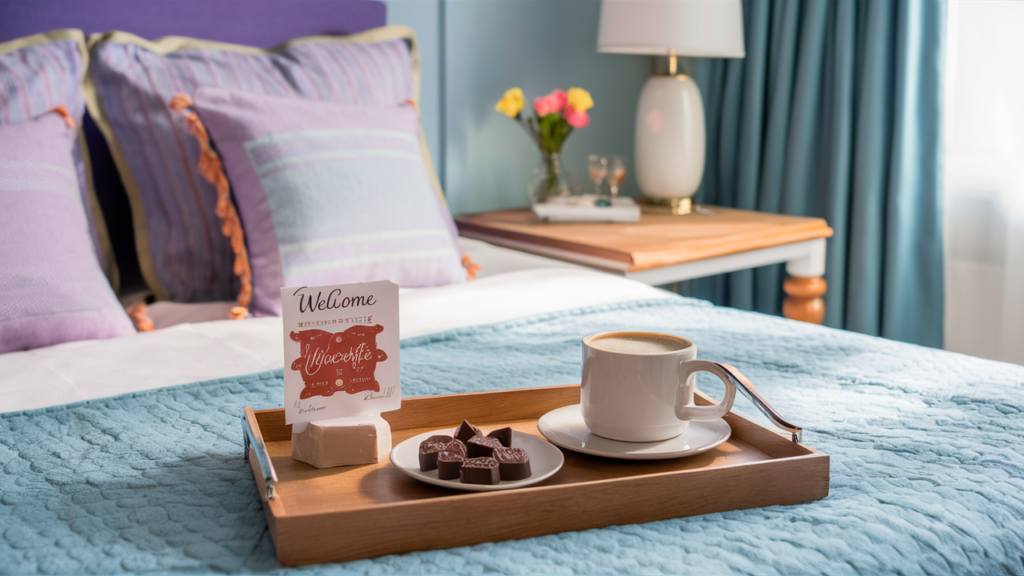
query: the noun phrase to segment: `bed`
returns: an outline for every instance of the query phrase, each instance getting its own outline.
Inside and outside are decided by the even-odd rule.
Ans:
[[[206,321],[193,307],[157,306],[153,315],[165,329],[118,338],[75,342],[0,356],[0,573],[37,574],[177,572],[226,573],[1024,573],[1024,368],[716,306],[626,280],[461,239],[459,247],[483,267],[479,279],[450,286],[401,290],[402,393],[412,396],[578,383],[581,336],[599,331],[626,328],[679,334],[697,342],[701,357],[737,365],[782,414],[804,428],[804,442],[831,455],[831,494],[821,501],[401,555],[347,563],[287,569],[277,564],[250,467],[243,460],[237,421],[243,407],[272,408],[282,405],[281,320],[275,317]],[[239,5],[231,2],[156,1],[137,11],[121,0],[0,2],[0,10],[18,17],[3,19],[0,40],[58,27],[83,27],[87,33],[116,27],[150,37],[173,33],[266,45],[312,32],[354,32],[384,24],[383,4],[293,0],[287,19],[273,0],[251,0],[233,27],[208,24]],[[734,408],[755,419],[761,416],[741,399]],[[712,396],[720,393],[715,383],[700,381]]]

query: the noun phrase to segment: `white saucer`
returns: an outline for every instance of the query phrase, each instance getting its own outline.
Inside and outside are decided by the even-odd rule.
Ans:
[[[557,446],[586,454],[620,459],[641,460],[667,459],[695,455],[709,450],[728,440],[731,435],[731,427],[721,418],[709,421],[691,421],[682,434],[671,439],[655,442],[627,442],[608,439],[592,433],[586,425],[580,411],[580,404],[555,409],[542,416],[538,422],[538,429],[549,441]]]
[[[432,435],[452,435],[455,428],[427,432],[408,439],[394,447],[390,454],[390,460],[400,471],[413,478],[431,484],[457,490],[482,492],[503,490],[524,487],[543,481],[557,472],[564,464],[564,456],[560,450],[544,440],[533,435],[513,430],[512,446],[524,449],[528,453],[531,467],[532,475],[522,480],[512,481],[503,480],[495,485],[464,484],[457,480],[439,480],[437,469],[421,473],[419,466],[419,445]]]

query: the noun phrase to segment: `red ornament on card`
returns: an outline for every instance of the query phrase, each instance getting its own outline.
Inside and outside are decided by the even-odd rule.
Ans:
[[[291,369],[301,372],[304,384],[300,399],[305,399],[315,396],[330,396],[337,392],[352,394],[364,391],[380,392],[380,387],[374,376],[377,363],[387,360],[387,354],[376,347],[376,334],[383,332],[383,326],[356,325],[336,334],[317,329],[290,333],[290,338],[300,344],[300,357],[292,362]]]

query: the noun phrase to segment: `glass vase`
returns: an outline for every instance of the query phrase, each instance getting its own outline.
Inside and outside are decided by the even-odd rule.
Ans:
[[[571,195],[571,188],[568,176],[562,168],[559,153],[542,153],[542,162],[534,171],[534,177],[529,184],[528,191],[531,203],[536,204],[544,203],[556,197],[566,197]]]

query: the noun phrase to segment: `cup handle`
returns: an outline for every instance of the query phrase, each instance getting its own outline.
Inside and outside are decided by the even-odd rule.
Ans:
[[[691,360],[680,363],[679,376],[680,382],[677,391],[675,406],[675,413],[678,419],[685,421],[701,421],[714,420],[725,416],[732,407],[736,393],[736,389],[723,366],[714,362],[699,360]],[[725,387],[725,397],[718,405],[710,406],[696,406],[691,404],[695,385],[690,385],[690,376],[701,371],[708,372],[718,377],[723,383]]]

